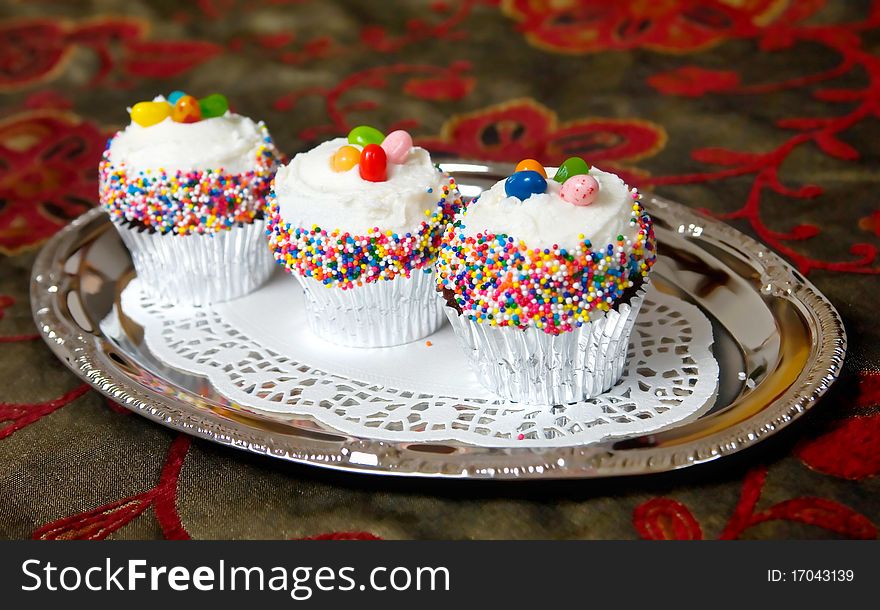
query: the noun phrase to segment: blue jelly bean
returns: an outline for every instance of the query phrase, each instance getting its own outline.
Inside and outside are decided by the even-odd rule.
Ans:
[[[524,200],[535,194],[546,193],[547,183],[545,178],[535,171],[528,170],[514,173],[505,182],[505,192],[507,196],[514,197]]]
[[[175,90],[170,93],[167,98],[168,102],[173,105],[182,97],[186,95],[183,91]]]

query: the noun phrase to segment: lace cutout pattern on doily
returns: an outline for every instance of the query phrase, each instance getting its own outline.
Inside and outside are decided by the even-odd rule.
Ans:
[[[652,288],[632,333],[627,366],[621,381],[606,394],[588,401],[549,408],[502,401],[423,393],[416,387],[399,388],[348,378],[297,360],[294,347],[286,355],[264,346],[259,337],[246,335],[210,306],[182,308],[157,303],[139,289],[138,280],[133,280],[123,295],[124,310],[144,326],[146,344],[156,358],[176,368],[207,377],[220,394],[248,409],[312,417],[327,426],[345,434],[395,442],[425,442],[456,441],[484,447],[554,447],[587,444],[607,439],[639,435],[693,419],[712,405],[718,382],[718,364],[711,351],[713,339],[710,323],[697,307]]]

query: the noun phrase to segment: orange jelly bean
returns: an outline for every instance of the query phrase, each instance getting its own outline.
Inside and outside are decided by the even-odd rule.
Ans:
[[[197,99],[188,95],[184,95],[178,99],[173,108],[171,115],[173,121],[183,123],[193,123],[201,120],[201,110]]]
[[[331,159],[331,165],[333,170],[337,172],[344,172],[349,170],[359,163],[361,152],[355,146],[346,145],[339,148]]]
[[[518,163],[515,169],[515,172],[526,171],[534,171],[540,174],[544,178],[546,179],[547,175],[543,165],[534,159],[524,159]]]

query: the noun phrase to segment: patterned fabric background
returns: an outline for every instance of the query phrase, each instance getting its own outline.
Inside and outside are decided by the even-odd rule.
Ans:
[[[827,537],[876,538],[880,514],[880,334],[877,323],[880,215],[876,190],[880,170],[880,2],[820,0],[470,0],[329,2],[316,0],[6,1],[0,8],[0,398],[0,536],[12,538],[303,538],[714,538]],[[811,416],[757,448],[696,470],[649,478],[525,485],[441,483],[348,476],[278,463],[179,435],[120,409],[84,385],[55,360],[34,329],[28,306],[29,273],[37,250],[59,227],[96,204],[96,167],[107,136],[127,122],[126,105],[174,90],[226,93],[237,111],[265,120],[288,156],[361,123],[411,130],[427,148],[481,159],[515,161],[528,156],[553,164],[574,153],[625,175],[632,183],[707,211],[758,238],[792,262],[830,297],[846,320],[851,346],[844,377]]]

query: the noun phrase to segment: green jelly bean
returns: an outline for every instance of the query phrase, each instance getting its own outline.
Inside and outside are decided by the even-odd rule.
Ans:
[[[364,147],[370,144],[374,144],[381,145],[385,137],[383,133],[377,129],[369,126],[362,125],[354,128],[348,133],[348,143],[358,145]]]
[[[199,105],[203,119],[223,116],[229,109],[229,105],[226,96],[219,94],[212,94],[198,100]]]
[[[572,176],[588,174],[591,167],[580,157],[568,157],[559,167],[553,178],[556,182],[563,183]]]

